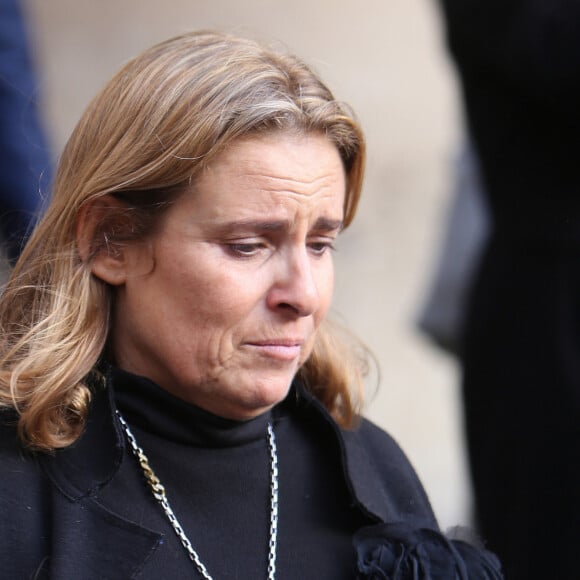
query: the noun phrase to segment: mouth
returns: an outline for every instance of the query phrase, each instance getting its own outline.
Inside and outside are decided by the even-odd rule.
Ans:
[[[251,342],[247,343],[247,346],[257,351],[260,355],[283,361],[293,361],[297,359],[301,353],[303,342],[302,340],[294,339],[273,339],[271,340]]]

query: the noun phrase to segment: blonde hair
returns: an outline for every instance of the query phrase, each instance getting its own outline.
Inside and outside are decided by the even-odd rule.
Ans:
[[[104,358],[114,291],[91,273],[91,258],[116,241],[138,239],[151,234],[168,202],[186,188],[202,168],[235,139],[264,132],[289,131],[324,134],[337,147],[345,168],[347,183],[344,224],[348,226],[353,219],[361,191],[365,153],[363,134],[348,107],[334,99],[330,91],[305,64],[295,57],[254,41],[221,33],[205,31],[181,35],[150,48],[126,64],[91,102],[69,139],[59,163],[51,203],[25,247],[0,300],[0,405],[18,410],[20,438],[30,447],[47,450],[71,445],[82,432],[90,400],[92,375],[98,375],[99,363]],[[356,415],[356,389],[361,380],[359,360],[339,350],[336,333],[325,326],[321,329],[312,355],[299,372],[303,381],[343,426],[350,426]],[[80,214],[93,202],[111,195],[124,202],[122,212],[114,203],[93,233],[86,255],[79,251],[76,240]]]

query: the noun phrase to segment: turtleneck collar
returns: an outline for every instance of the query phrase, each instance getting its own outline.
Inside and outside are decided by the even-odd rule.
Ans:
[[[213,414],[174,396],[147,378],[135,375],[117,368],[111,368],[110,373],[110,384],[113,388],[117,407],[128,423],[152,434],[184,444],[214,448],[233,447],[264,438],[268,422],[272,421],[272,411],[247,421],[240,421],[224,418]]]

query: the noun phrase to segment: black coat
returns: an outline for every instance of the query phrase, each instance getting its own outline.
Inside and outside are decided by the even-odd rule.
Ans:
[[[94,394],[85,434],[73,445],[53,454],[31,454],[20,449],[13,424],[6,413],[0,435],[0,464],[2,471],[0,482],[0,563],[3,577],[17,580],[23,578],[87,579],[100,578],[111,579],[138,578],[147,559],[153,558],[163,543],[163,534],[110,512],[94,497],[117,473],[125,456],[125,439],[113,410],[112,389]],[[395,546],[391,553],[403,553],[396,547],[402,543],[417,544],[426,541],[437,544],[433,549],[445,552],[445,558],[453,568],[465,565],[462,554],[438,533],[436,521],[425,493],[410,464],[391,437],[364,419],[354,431],[340,430],[317,400],[302,392],[305,403],[302,412],[330,424],[335,431],[352,501],[378,525],[365,528],[359,542],[359,560],[390,568],[395,563],[381,560],[375,546],[386,544]],[[131,491],[130,502],[146,504],[152,502],[145,484]],[[447,572],[442,575],[424,576],[403,575],[396,579],[448,580]],[[491,555],[484,569],[493,571],[477,578],[501,578],[493,573],[495,563]],[[400,569],[421,558],[411,550],[404,555],[409,561]],[[430,530],[428,539],[413,534],[423,530]],[[480,567],[481,553],[468,551],[466,558],[475,554]],[[393,526],[387,530],[380,527],[383,521]],[[385,539],[384,533],[395,534],[393,539]]]
[[[135,578],[145,560],[153,556],[160,544],[161,534],[129,521],[107,511],[93,499],[93,493],[110,481],[119,467],[124,455],[125,440],[111,410],[112,402],[104,392],[94,397],[86,431],[75,445],[51,455],[41,454],[31,455],[19,449],[14,428],[5,423],[0,437],[2,474],[0,481],[0,518],[2,529],[0,548],[0,565],[6,578],[16,579],[33,577],[36,571],[50,571],[50,577],[62,579],[84,578]],[[437,527],[426,496],[413,470],[393,440],[364,420],[357,431],[342,433],[344,456],[356,500],[380,519],[395,521],[410,521],[421,527]],[[149,502],[149,491],[143,485],[130,500]],[[49,553],[51,561],[43,561]]]

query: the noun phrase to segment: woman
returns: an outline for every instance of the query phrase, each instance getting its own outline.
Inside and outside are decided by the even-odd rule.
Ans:
[[[58,169],[52,203],[22,254],[2,298],[2,400],[5,408],[2,440],[2,566],[8,577],[95,578],[468,578],[500,578],[496,560],[489,553],[441,537],[424,491],[403,454],[388,436],[358,416],[354,386],[360,383],[360,363],[324,321],[332,293],[332,246],[339,232],[352,222],[360,194],[364,160],[364,138],[351,114],[301,61],[248,40],[210,32],[183,35],[153,47],[126,65],[93,101],[69,139]]]

